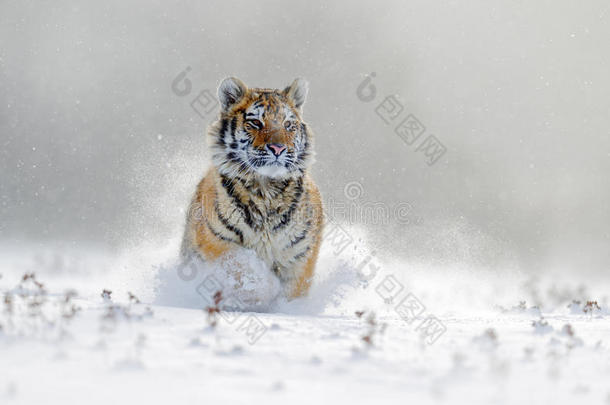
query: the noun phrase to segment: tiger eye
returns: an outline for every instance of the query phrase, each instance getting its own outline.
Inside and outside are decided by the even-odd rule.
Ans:
[[[250,120],[246,121],[247,124],[256,129],[260,129],[263,127],[263,123],[259,120],[255,119]]]
[[[295,122],[293,121],[286,121],[284,124],[285,129],[289,131],[294,131],[296,128]]]

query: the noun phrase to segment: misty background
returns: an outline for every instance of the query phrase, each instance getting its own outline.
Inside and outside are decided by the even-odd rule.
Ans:
[[[312,170],[326,201],[345,201],[345,185],[354,181],[362,185],[362,201],[395,205],[408,202],[417,221],[407,224],[364,223],[379,253],[435,263],[458,261],[490,269],[517,268],[527,272],[563,272],[604,276],[610,268],[610,122],[610,5],[605,1],[492,1],[326,2],[234,1],[230,2],[116,1],[48,2],[2,1],[0,11],[0,240],[17,245],[62,243],[119,250],[145,242],[163,244],[180,236],[187,202],[208,165],[204,132],[218,111],[202,118],[189,105],[199,92],[206,89],[215,94],[218,83],[226,76],[237,76],[250,86],[283,88],[296,77],[306,77],[311,85],[303,116],[316,134],[317,161]],[[407,112],[414,115],[446,146],[446,153],[431,167],[416,146],[407,145],[374,113],[381,100],[396,94]],[[372,102],[361,102],[355,90],[372,71],[377,95]],[[181,98],[172,89],[172,81],[188,67],[193,92]]]

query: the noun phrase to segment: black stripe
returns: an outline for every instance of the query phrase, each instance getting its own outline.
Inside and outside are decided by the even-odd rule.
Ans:
[[[244,187],[249,193],[257,196],[262,199],[263,197],[262,191],[260,186],[256,189],[254,189],[254,186],[257,185],[254,181],[251,181],[251,183],[248,183],[248,181],[240,178],[240,181]]]
[[[207,227],[213,235],[220,239],[229,242],[236,243],[238,242],[230,238],[224,236],[218,231],[212,227],[210,223],[209,223],[206,218],[205,223]]]
[[[280,185],[278,190],[278,194],[283,194],[290,185],[292,184],[293,180],[291,179],[286,179],[284,180],[283,180],[281,185]]]
[[[308,135],[306,131],[306,127],[304,123],[302,125],[303,136],[304,140],[303,138],[304,143],[302,148],[298,153],[296,158],[297,162],[300,162],[306,158],[309,154],[308,147],[309,149]]]
[[[289,247],[293,247],[294,246],[301,241],[304,240],[307,235],[309,228],[311,224],[311,221],[308,221],[306,224],[307,227],[304,229],[302,233],[293,240],[290,243]]]
[[[253,200],[249,200],[248,203],[250,218],[252,218],[252,215],[257,216],[259,217],[257,218],[262,218],[263,216],[262,212],[258,208]],[[260,222],[261,221],[255,221],[258,223],[251,225],[256,229],[260,229],[260,226],[258,226]]]
[[[215,201],[214,207],[218,218],[222,224],[223,225],[230,231],[234,233],[239,239],[240,243],[244,244],[243,243],[243,233],[237,228],[231,224],[229,222],[220,212],[217,201]]]
[[[235,152],[231,151],[226,154],[227,159],[235,163],[241,164],[244,163],[240,160]]]
[[[273,230],[274,232],[282,228],[287,225],[289,221],[297,206],[303,192],[303,182],[302,178],[299,178],[296,185],[295,195],[292,200],[288,209],[282,216],[281,220],[278,224],[274,226]]]
[[[269,191],[271,191],[273,195],[278,196],[284,193],[288,187],[292,184],[294,180],[290,178],[282,180],[274,180],[272,179],[269,183]]]
[[[253,181],[251,185],[247,182],[249,181],[241,177],[236,177],[237,179],[247,191],[251,194],[255,193],[254,192],[252,188],[253,183]]]
[[[231,130],[232,141],[235,142],[236,142],[235,134],[236,128],[236,117],[233,117],[231,121],[230,132]]]
[[[217,143],[221,146],[225,146],[224,135],[228,127],[228,120],[224,119],[221,120],[221,125],[219,130]]]
[[[251,213],[248,208],[242,202],[239,197],[235,193],[235,184],[232,179],[229,178],[224,175],[221,175],[221,184],[230,198],[234,201],[235,205],[239,208],[242,213],[245,223],[251,228],[253,228],[253,223]]]
[[[305,250],[299,253],[293,257],[294,262],[295,261],[305,256],[310,249],[309,245]]]

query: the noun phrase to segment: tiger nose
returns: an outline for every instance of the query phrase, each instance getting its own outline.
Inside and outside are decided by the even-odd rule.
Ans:
[[[269,143],[268,145],[267,143],[267,148],[270,149],[275,156],[279,156],[286,148],[286,146],[282,144],[276,143]]]

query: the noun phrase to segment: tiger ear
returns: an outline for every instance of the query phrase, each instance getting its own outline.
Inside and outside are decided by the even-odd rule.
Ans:
[[[227,111],[231,107],[243,98],[248,90],[246,85],[240,80],[234,77],[228,77],[223,80],[220,84],[218,90],[218,97],[223,111]]]
[[[301,109],[301,108],[305,101],[308,93],[309,85],[306,80],[301,78],[296,78],[290,86],[286,87],[283,91],[283,94],[287,96],[293,103],[297,109]]]

